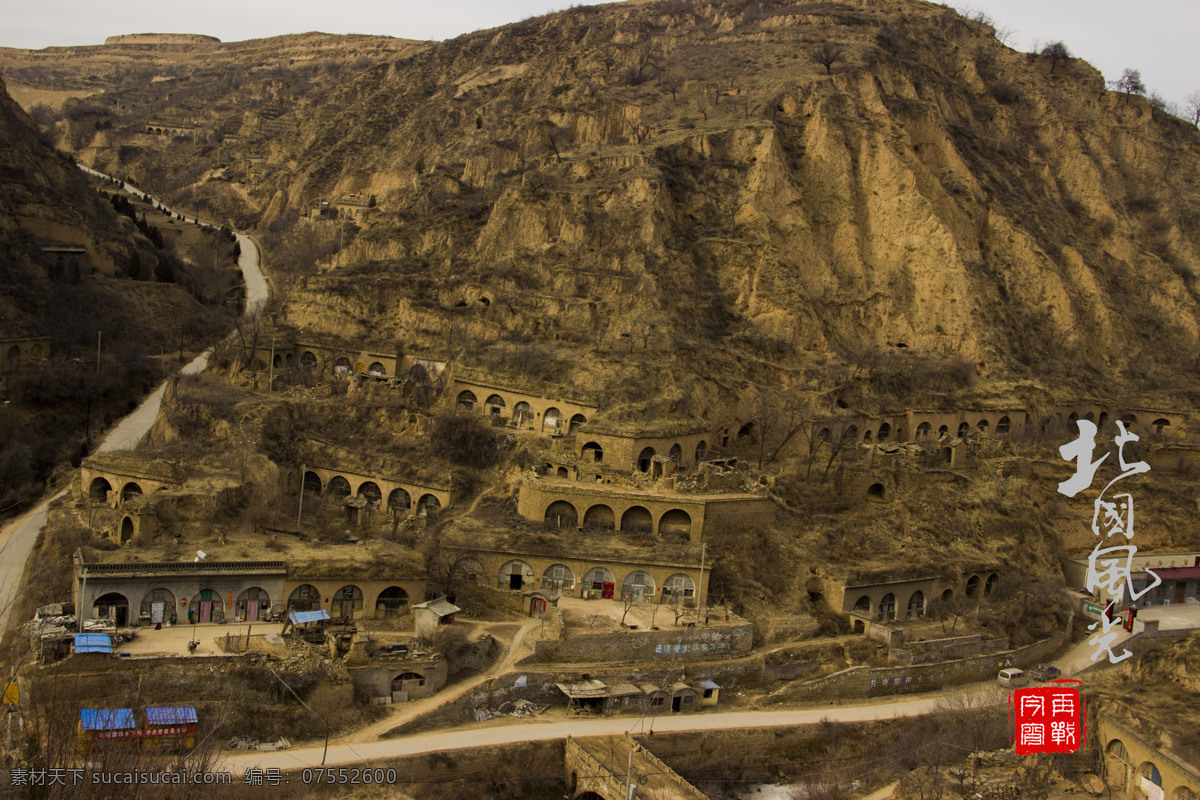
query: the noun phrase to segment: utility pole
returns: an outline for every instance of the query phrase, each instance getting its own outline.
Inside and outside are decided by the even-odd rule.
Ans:
[[[702,543],[702,555],[700,569],[700,582],[697,588],[698,602],[698,608],[697,623],[699,623],[703,615],[704,603],[704,590],[703,577],[705,565],[706,547],[706,543]]]
[[[273,367],[275,351],[275,336],[273,332],[272,337],[271,353],[268,392],[273,391]],[[301,486],[301,496],[303,492],[303,486]]]
[[[301,524],[302,515],[303,499],[305,488],[305,484],[306,466],[302,464],[301,471],[301,476],[299,496],[299,503],[297,521],[297,533],[299,533]]]
[[[100,369],[101,349],[102,331],[98,331],[97,342],[97,359],[96,372],[99,373]]]

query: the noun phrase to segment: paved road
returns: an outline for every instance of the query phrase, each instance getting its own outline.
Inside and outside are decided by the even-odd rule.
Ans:
[[[6,525],[0,533],[0,631],[7,630],[9,609],[13,603],[22,573],[39,533],[46,523],[48,505],[66,492],[62,490],[41,502],[31,510]],[[157,416],[166,385],[165,381],[133,411],[108,432],[95,452],[104,452],[134,448],[149,430]],[[241,250],[239,266],[243,273],[246,287],[245,315],[250,316],[258,310],[269,296],[269,288],[260,268],[258,247],[248,236],[237,234]],[[197,374],[207,366],[208,350],[180,369],[181,374]],[[128,191],[150,200],[157,207],[167,208],[155,199],[129,186]],[[85,172],[104,178],[109,176],[81,166]],[[193,219],[185,220],[212,228],[216,226]]]
[[[797,710],[720,712],[670,716],[643,720],[630,716],[570,720],[565,722],[500,724],[441,733],[425,733],[391,740],[350,744],[331,743],[323,764],[338,766],[426,753],[514,743],[589,736],[616,735],[629,731],[635,734],[651,730],[662,733],[790,726],[819,723],[825,717],[842,723],[896,718],[925,714],[935,710],[942,694],[857,706],[844,706]],[[321,766],[324,749],[318,746],[271,752],[235,753],[224,758],[220,767],[239,774],[251,766],[292,770]],[[997,702],[1002,701],[1004,695],[996,691]]]

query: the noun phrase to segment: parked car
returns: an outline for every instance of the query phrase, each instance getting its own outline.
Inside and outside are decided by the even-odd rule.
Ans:
[[[1045,663],[1041,663],[1030,671],[1030,675],[1036,680],[1043,682],[1049,682],[1061,677],[1061,670],[1053,665]]]
[[[1023,670],[1016,668],[1007,668],[1000,671],[998,675],[998,682],[1001,687],[1008,688],[1019,688],[1028,685],[1028,678]]]

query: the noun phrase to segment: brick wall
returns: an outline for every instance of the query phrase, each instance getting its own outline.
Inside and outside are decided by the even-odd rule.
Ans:
[[[707,626],[659,631],[622,631],[616,633],[572,636],[556,641],[538,641],[534,653],[526,662],[612,662],[668,659],[684,655],[693,657],[743,653],[750,651],[752,644],[752,626],[748,623],[733,625]]]

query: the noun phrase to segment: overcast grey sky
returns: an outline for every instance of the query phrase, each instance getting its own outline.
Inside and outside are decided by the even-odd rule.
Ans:
[[[109,35],[140,32],[179,32],[208,34],[230,41],[317,30],[330,33],[371,33],[407,38],[440,40],[541,14],[570,5],[570,0],[343,0],[293,0],[285,4],[263,0],[153,0],[143,3],[115,3],[98,0],[56,0],[48,5],[4,0],[0,45],[34,49],[52,45],[100,44]],[[1114,0],[962,0],[952,5],[984,10],[1014,34],[1010,45],[1027,51],[1034,41],[1063,40],[1074,54],[1088,60],[1112,80],[1126,67],[1139,69],[1147,86],[1171,102],[1182,103],[1189,93],[1200,89],[1200,61],[1195,44],[1200,38],[1200,2],[1196,0],[1144,0],[1139,4]]]

